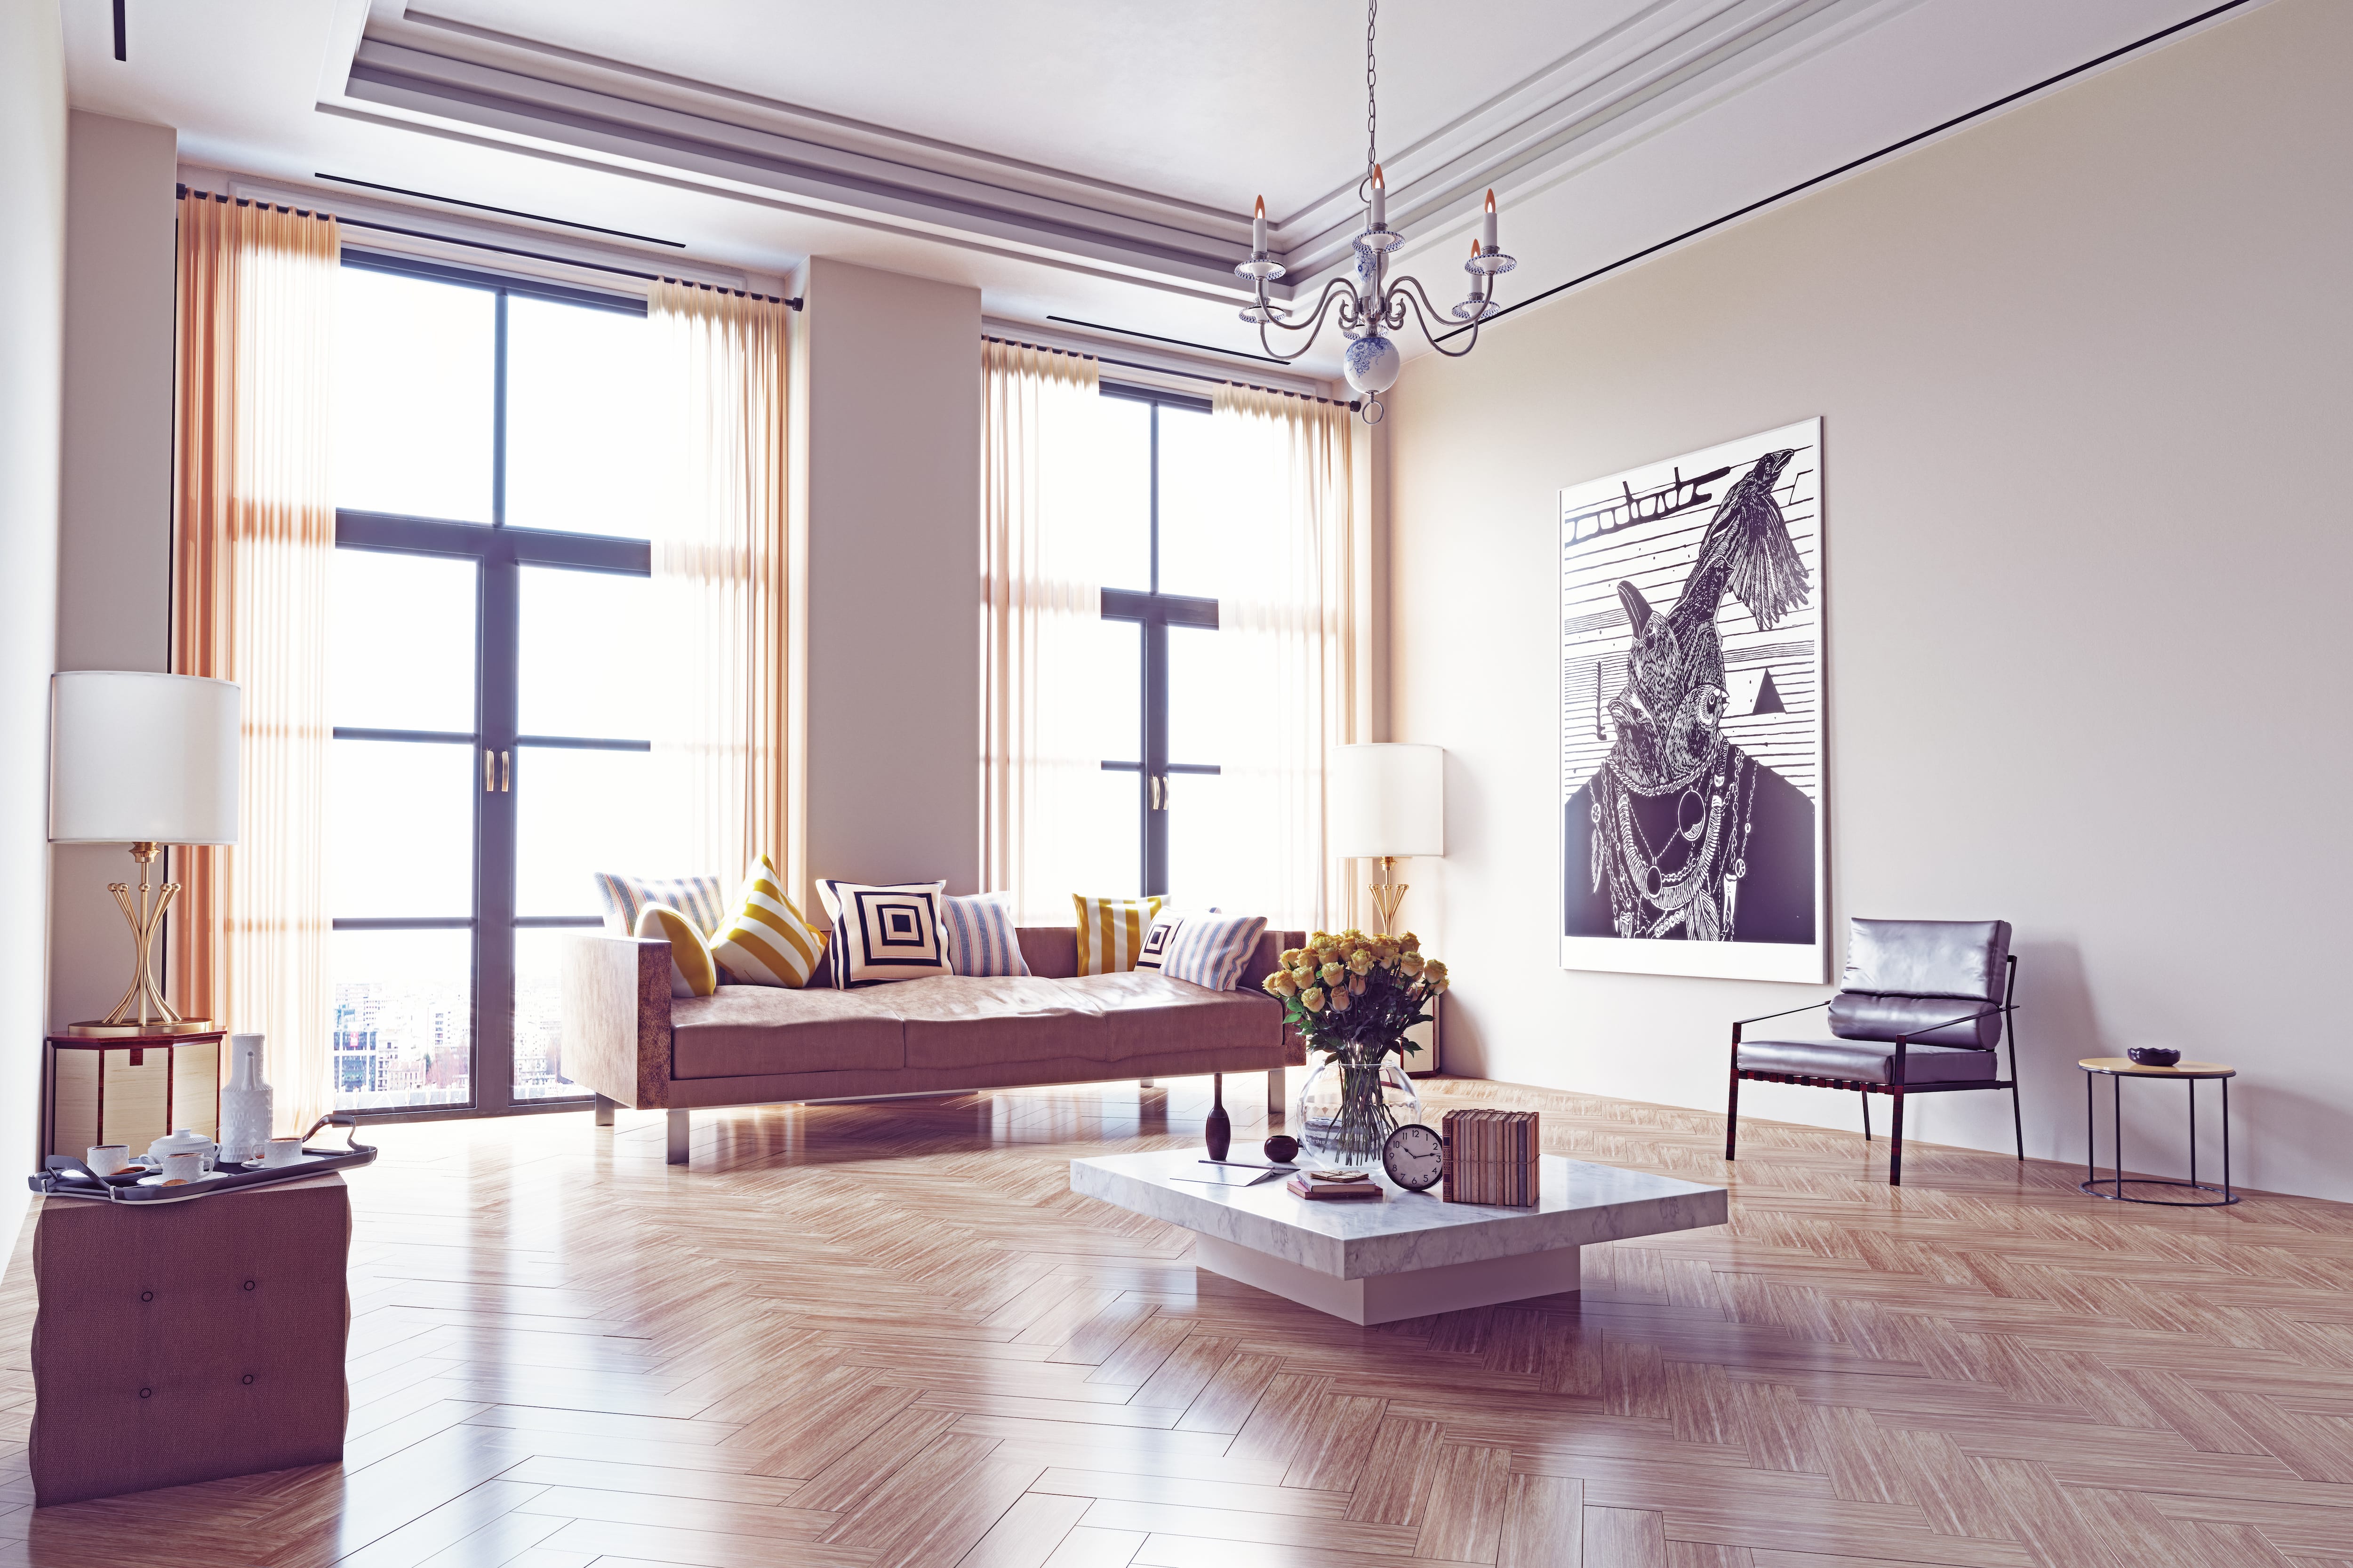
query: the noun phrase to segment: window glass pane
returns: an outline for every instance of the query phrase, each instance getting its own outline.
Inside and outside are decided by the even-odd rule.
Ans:
[[[651,537],[663,412],[652,363],[653,331],[646,317],[517,296],[508,300],[508,405],[505,522],[510,526],[638,538]]]
[[[337,931],[330,939],[333,1002],[332,1045],[336,1110],[352,1110],[460,1105],[471,1100],[472,968],[470,931]]]
[[[338,726],[471,732],[475,730],[476,565],[458,559],[342,549],[333,553],[330,713]]]
[[[1237,863],[1248,826],[1231,821],[1231,805],[1237,792],[1221,775],[1171,773],[1168,782],[1168,892],[1173,901],[1189,907],[1220,907],[1228,911],[1255,912],[1264,906],[1245,900],[1248,866]]]
[[[594,872],[613,871],[656,877],[719,873],[731,890],[743,869],[679,865],[669,857],[668,812],[657,795],[652,756],[645,752],[525,747],[517,752],[514,783],[517,848],[516,913],[524,916],[602,914],[593,880]]]
[[[560,929],[523,929],[514,932],[514,996],[512,1060],[512,1095],[518,1100],[577,1095],[586,1091],[564,1075],[559,993],[563,944],[578,939],[581,931]]]
[[[632,631],[647,625],[652,593],[649,578],[554,568],[523,567],[520,573],[519,730],[522,734],[642,740],[651,736],[653,706],[661,695],[661,667]]]
[[[1069,555],[1054,568],[1079,582],[1141,591],[1150,589],[1151,405],[1129,399],[1096,397],[1083,417],[1041,430],[1040,470],[1045,489],[1041,502],[1061,525],[1051,528],[1060,552]]]
[[[336,501],[343,508],[481,523],[491,521],[495,363],[495,296],[491,291],[344,266],[339,272],[335,405]]]
[[[335,917],[470,917],[473,911],[473,814],[481,751],[469,744],[340,740],[332,743],[330,910]]]
[[[1243,644],[1239,637],[1212,628],[1172,625],[1168,629],[1168,761],[1173,763],[1219,764],[1236,760],[1234,730],[1245,706],[1262,700],[1261,691],[1236,665],[1235,649]]]
[[[1264,569],[1255,553],[1265,549],[1265,535],[1252,526],[1266,499],[1251,494],[1250,484],[1272,478],[1235,466],[1238,430],[1233,420],[1222,424],[1208,414],[1166,406],[1160,412],[1159,592],[1178,595],[1219,598],[1230,592],[1232,573]]]
[[[1066,803],[1070,815],[1050,826],[1061,847],[1060,859],[1072,894],[1134,898],[1141,893],[1141,772],[1099,770],[1078,777]],[[1069,921],[1072,905],[1065,898],[1048,900],[1049,908],[1037,913],[1038,920]]]

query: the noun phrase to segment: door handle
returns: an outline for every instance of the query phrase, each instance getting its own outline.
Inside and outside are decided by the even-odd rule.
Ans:
[[[508,793],[511,789],[511,753],[502,750],[500,753],[500,793]]]
[[[496,793],[495,773],[495,752],[486,748],[482,753],[483,772],[483,788],[485,793]]]
[[[1167,810],[1167,783],[1165,775],[1155,774],[1150,778],[1150,808],[1156,811]]]

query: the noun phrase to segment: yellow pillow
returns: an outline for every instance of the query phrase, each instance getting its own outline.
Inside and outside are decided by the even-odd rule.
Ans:
[[[709,943],[694,922],[682,912],[663,904],[648,904],[638,915],[635,935],[641,939],[665,940],[670,943],[671,958],[670,993],[673,998],[712,995],[718,986],[718,971]]]
[[[795,988],[804,987],[818,968],[827,939],[810,926],[783,893],[771,858],[763,853],[740,890],[733,914],[721,925],[711,944],[711,951],[730,983]]]
[[[1076,909],[1077,973],[1082,975],[1120,973],[1134,969],[1155,916],[1167,901],[1161,895],[1137,899],[1113,899],[1072,895]]]

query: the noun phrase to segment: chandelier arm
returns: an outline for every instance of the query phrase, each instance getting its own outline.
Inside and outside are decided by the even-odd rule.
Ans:
[[[1335,289],[1343,290],[1342,310],[1345,317],[1353,298],[1353,288],[1348,279],[1336,278],[1329,281],[1317,300],[1313,313],[1306,322],[1296,324],[1259,321],[1261,343],[1270,356],[1291,363],[1309,352],[1317,339],[1328,313],[1332,295]],[[1275,326],[1286,331],[1308,332],[1308,337],[1296,349],[1286,352],[1273,347],[1268,335],[1269,326]]]
[[[1389,300],[1411,306],[1425,338],[1432,349],[1446,357],[1466,357],[1476,346],[1481,321],[1475,320],[1471,323],[1471,341],[1460,351],[1447,351],[1431,327],[1430,319],[1437,314],[1435,306],[1429,304],[1426,293],[1418,279],[1409,275],[1399,279],[1389,289]]]

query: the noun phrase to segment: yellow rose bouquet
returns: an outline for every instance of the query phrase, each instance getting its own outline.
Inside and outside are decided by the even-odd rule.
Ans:
[[[1426,1005],[1449,986],[1445,965],[1422,954],[1414,934],[1368,936],[1353,929],[1335,934],[1315,931],[1305,946],[1282,952],[1280,966],[1263,981],[1263,988],[1283,1006],[1287,1023],[1300,1031],[1308,1047],[1327,1058],[1301,1094],[1301,1133],[1313,1152],[1327,1159],[1351,1163],[1374,1157],[1398,1120],[1382,1084],[1385,1058],[1418,1052],[1420,1047],[1406,1037],[1409,1030],[1432,1017]]]

